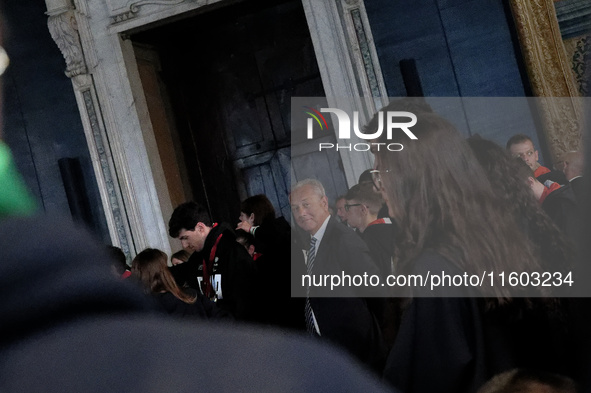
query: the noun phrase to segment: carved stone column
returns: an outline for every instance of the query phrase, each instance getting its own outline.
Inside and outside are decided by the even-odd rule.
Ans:
[[[543,122],[546,139],[554,159],[561,153],[571,150],[578,150],[581,146],[581,140],[583,119],[582,102],[570,66],[571,62],[567,58],[557,19],[553,0],[510,0],[511,7],[516,26],[523,55],[534,95],[540,97],[538,101],[539,111]]]
[[[359,111],[360,124],[365,124],[383,106],[389,103],[363,0],[330,0],[324,1],[302,0],[325,92],[330,106],[349,111]],[[360,174],[374,164],[371,152],[362,153],[339,150],[347,181],[349,186],[356,184]],[[364,142],[355,136],[350,141],[351,143]]]
[[[66,75],[71,78],[76,98],[80,112],[96,178],[99,188],[112,243],[122,248],[125,254],[131,257],[134,252],[131,232],[127,222],[125,208],[122,197],[119,191],[117,174],[112,157],[111,149],[102,118],[94,84],[85,56],[78,28],[78,14],[70,0],[46,0],[48,11],[48,26],[50,33],[63,55],[66,63]]]

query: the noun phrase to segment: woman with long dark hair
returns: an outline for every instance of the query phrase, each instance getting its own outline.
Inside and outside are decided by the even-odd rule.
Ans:
[[[401,140],[386,140],[385,135],[374,142],[385,143],[400,142],[405,146],[401,151],[393,152],[383,148],[375,151],[374,183],[381,191],[389,209],[389,214],[400,229],[395,239],[395,274],[416,274],[426,277],[431,274],[458,276],[471,275],[488,278],[491,271],[495,279],[499,273],[540,271],[536,249],[520,228],[515,217],[502,210],[505,205],[495,192],[464,138],[449,122],[433,113],[417,112],[418,120],[412,131],[418,139],[410,140],[403,134]],[[513,316],[529,312],[531,302],[516,300],[512,296],[531,296],[537,289],[522,293],[517,289],[483,280],[483,285],[466,285],[431,288],[413,288],[412,299],[405,310],[397,337],[387,362],[383,377],[404,392],[473,392],[490,377],[504,369],[519,366],[536,366],[547,357],[537,355],[544,349],[541,342],[536,346],[520,340],[527,335],[525,331],[511,332],[512,328],[527,330],[529,326],[535,326],[536,312],[526,319],[531,325]],[[376,131],[377,116],[367,125],[367,132]],[[395,101],[382,110],[400,110]]]
[[[495,192],[505,204],[504,211],[517,219],[521,229],[532,242],[541,265],[547,270],[562,270],[571,267],[574,257],[574,244],[562,234],[549,216],[545,213],[527,185],[519,175],[523,162],[511,157],[507,150],[490,140],[475,135],[467,139],[469,145],[485,172]]]
[[[157,249],[147,248],[141,252],[133,259],[132,266],[132,275],[138,279],[142,285],[146,294],[154,297],[157,303],[163,312],[180,317],[196,317],[204,319],[214,316],[221,316],[215,304],[192,288],[180,288],[175,281],[167,265],[168,256],[165,253]]]

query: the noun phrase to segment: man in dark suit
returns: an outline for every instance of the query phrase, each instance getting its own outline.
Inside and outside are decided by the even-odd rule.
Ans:
[[[310,278],[307,282],[303,277],[301,284],[306,286],[307,296],[305,309],[308,333],[326,339],[343,347],[363,362],[379,371],[383,365],[385,350],[380,331],[374,313],[379,312],[373,302],[360,297],[361,290],[372,292],[371,286],[363,287],[347,284],[332,288],[329,282],[321,286],[318,280],[323,277],[343,276],[357,277],[377,275],[379,271],[362,239],[350,229],[338,223],[336,219],[330,216],[328,209],[328,201],[322,184],[316,180],[306,179],[295,185],[290,196],[291,209],[297,225],[310,235],[310,248],[307,255],[307,273]]]
[[[555,167],[563,172],[568,180],[571,187],[579,204],[583,203],[582,197],[583,191],[583,185],[584,183],[583,178],[584,158],[582,153],[577,151],[570,151],[561,155],[560,161],[556,163]]]

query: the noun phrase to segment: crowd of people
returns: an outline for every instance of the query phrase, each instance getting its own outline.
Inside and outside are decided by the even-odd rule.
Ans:
[[[205,208],[193,201],[177,206],[169,222],[169,235],[180,240],[183,248],[168,268],[166,254],[149,248],[136,255],[130,273],[158,305],[158,310],[184,318],[221,319],[233,324],[256,324],[307,334],[313,342],[328,343],[344,350],[390,386],[403,392],[476,392],[513,391],[506,386],[544,386],[557,392],[573,392],[587,380],[589,339],[585,324],[588,302],[540,286],[521,288],[497,285],[426,288],[409,286],[396,292],[349,285],[329,289],[315,279],[336,274],[376,276],[446,274],[453,275],[495,273],[573,272],[577,256],[576,237],[582,227],[580,204],[584,199],[580,185],[584,160],[579,152],[567,152],[552,170],[541,165],[532,140],[524,135],[513,136],[504,147],[477,135],[465,139],[453,125],[419,101],[394,101],[383,110],[412,110],[419,120],[412,130],[419,140],[399,152],[375,151],[375,167],[364,172],[356,183],[331,206],[321,181],[307,178],[293,185],[289,198],[294,226],[278,216],[266,195],[255,195],[242,201],[238,225],[212,222]],[[367,133],[377,126],[375,119],[366,126]]]
[[[129,266],[122,251],[115,246],[101,247],[89,235],[65,222],[39,217],[22,218],[31,210],[7,209],[0,221],[2,229],[0,284],[6,291],[0,310],[5,319],[0,327],[0,391],[60,390],[65,391],[130,391],[191,390],[191,386],[224,391],[308,391],[481,392],[582,392],[589,387],[591,336],[588,329],[589,302],[540,286],[520,288],[499,285],[386,288],[375,285],[329,285],[321,279],[334,276],[361,277],[452,275],[517,272],[573,274],[580,254],[577,238],[582,229],[583,159],[581,152],[564,153],[552,169],[542,166],[531,138],[517,134],[502,147],[477,135],[466,139],[452,125],[421,101],[395,100],[383,110],[411,110],[419,119],[412,130],[418,139],[398,152],[375,150],[375,167],[364,172],[356,183],[331,206],[321,181],[305,178],[292,186],[289,198],[293,224],[278,216],[266,195],[255,195],[243,200],[237,225],[214,221],[199,202],[187,202],[176,207],[168,223],[169,236],[180,240],[182,249],[169,256],[159,249],[147,248],[136,255]],[[365,127],[368,134],[378,128],[377,116]],[[35,232],[36,242],[27,241],[31,231]],[[39,378],[27,378],[33,371]]]

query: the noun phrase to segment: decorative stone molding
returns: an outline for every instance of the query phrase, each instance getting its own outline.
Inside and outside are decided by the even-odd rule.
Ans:
[[[356,71],[359,76],[361,86],[360,87],[363,97],[373,97],[373,100],[368,100],[368,116],[369,118],[386,104],[388,95],[385,87],[377,53],[373,39],[369,22],[363,1],[359,0],[342,0],[341,5],[344,14],[343,21],[347,32],[350,49]]]
[[[83,74],[87,72],[87,67],[84,57],[74,10],[68,10],[60,14],[49,16],[48,21],[48,26],[51,36],[56,43],[63,55],[66,63],[66,75],[71,78],[75,76]]]
[[[524,59],[534,95],[541,97],[570,97],[570,99],[550,99],[540,100],[540,112],[543,122],[545,135],[553,158],[568,150],[576,150],[580,148],[583,116],[581,100],[576,98],[579,94],[571,68],[571,62],[567,57],[557,20],[553,0],[511,0],[510,4],[515,22]]]
[[[126,21],[135,17],[136,13],[130,10],[111,17],[113,25],[114,24]]]
[[[102,189],[107,193],[108,202],[112,216],[119,246],[127,256],[131,256],[131,248],[128,239],[125,222],[125,216],[117,190],[118,186],[117,180],[113,175],[114,172],[111,167],[110,155],[108,154],[109,146],[105,142],[97,110],[91,89],[90,88],[81,92],[92,135],[93,144],[95,148],[93,153],[97,156],[98,162],[100,166],[100,174],[104,182],[106,188]]]
[[[330,0],[324,1],[302,0],[326,96],[331,107],[360,111],[360,123],[364,124],[378,110],[387,103],[387,95],[363,0]],[[362,154],[339,150],[348,186],[356,184],[359,176],[363,171],[373,165],[372,153]],[[363,142],[355,137],[350,142]]]
[[[50,33],[63,55],[66,63],[66,75],[71,79],[79,109],[100,194],[111,239],[113,244],[119,246],[128,257],[134,256],[133,242],[122,197],[120,193],[117,176],[99,103],[93,78],[88,67],[83,48],[83,42],[78,27],[78,18],[81,18],[84,28],[85,18],[79,11],[74,9],[69,0],[52,0],[47,2],[48,8],[48,26]]]
[[[137,1],[125,6],[125,11],[116,13],[118,14],[112,16],[112,23],[119,23],[136,17],[139,12],[141,7],[148,5],[162,5],[168,7],[175,6],[182,3],[187,0],[140,0],[142,1]]]

